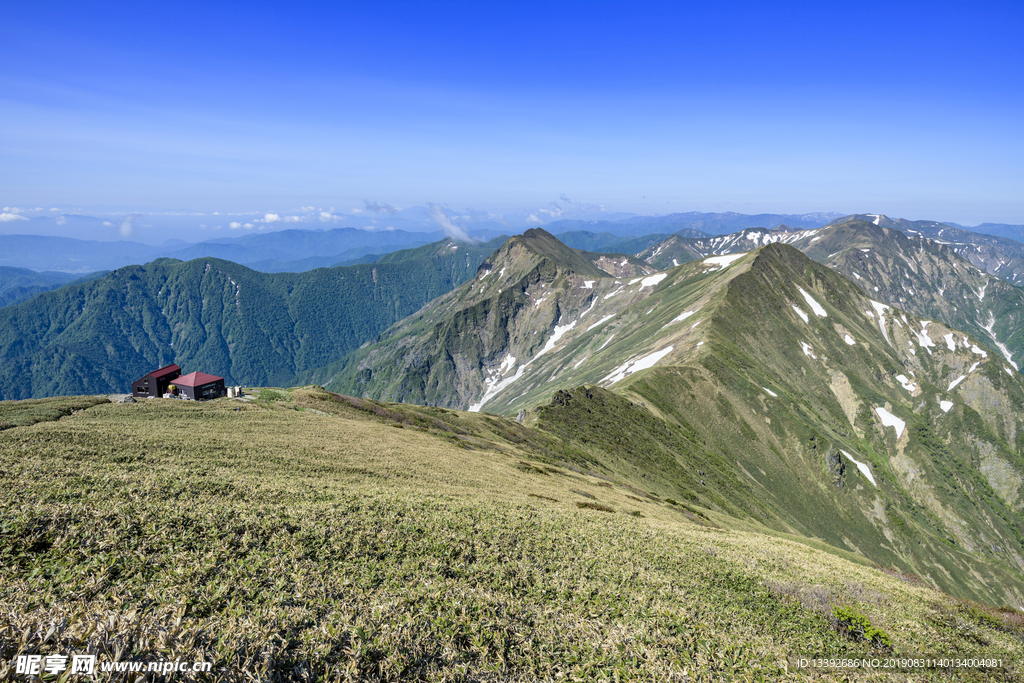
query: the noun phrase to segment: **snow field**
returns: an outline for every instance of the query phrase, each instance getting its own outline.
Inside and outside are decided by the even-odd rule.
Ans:
[[[813,297],[804,290],[798,286],[799,291],[813,311],[818,317],[827,317],[827,312]]]
[[[890,426],[896,428],[897,437],[901,436],[905,428],[905,422],[889,412],[889,411],[882,407],[875,407],[874,409],[881,419],[883,426],[889,427]]]
[[[613,384],[638,371],[652,367],[659,361],[666,356],[673,350],[674,346],[670,346],[666,348],[647,355],[641,358],[628,361],[604,378],[601,381],[607,381]]]
[[[726,255],[721,256],[709,257],[702,262],[707,266],[712,266],[725,268],[727,267],[747,254],[748,252]]]
[[[841,453],[856,465],[856,466],[867,479],[877,488],[877,484],[874,479],[869,467],[866,463],[862,463],[858,461],[845,451],[841,449]]]
[[[911,393],[916,389],[916,385],[911,382],[905,375],[901,374],[896,376],[897,381],[902,385],[905,390]]]

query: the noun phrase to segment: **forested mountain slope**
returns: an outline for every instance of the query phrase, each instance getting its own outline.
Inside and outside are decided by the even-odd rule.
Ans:
[[[417,253],[415,258],[386,263],[267,275],[228,261],[209,258],[183,262],[164,258],[145,265],[119,268],[99,280],[46,293],[24,304],[0,309],[0,399],[127,391],[131,381],[148,371],[173,362],[185,368],[223,376],[229,383],[289,385],[299,372],[334,362],[420,307],[468,279],[495,245],[465,246],[445,240]]]

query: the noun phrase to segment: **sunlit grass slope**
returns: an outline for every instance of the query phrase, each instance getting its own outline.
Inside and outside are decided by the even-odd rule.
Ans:
[[[1020,615],[959,601],[827,546],[735,528],[722,512],[676,503],[634,484],[588,474],[583,455],[554,436],[490,415],[374,403],[309,389],[264,390],[256,402],[219,400],[206,404],[165,401],[96,405],[62,418],[0,430],[0,680],[18,653],[96,653],[102,659],[212,660],[214,680],[769,680],[811,678],[789,667],[789,654],[986,654],[1013,660],[1023,649]],[[836,618],[835,608],[850,608],[884,634],[869,643],[853,620]],[[38,402],[0,404],[8,424],[21,409],[38,411]],[[967,672],[959,680],[984,680],[984,675]]]

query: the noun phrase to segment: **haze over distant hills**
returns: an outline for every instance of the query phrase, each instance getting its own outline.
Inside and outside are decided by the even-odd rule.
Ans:
[[[274,222],[261,224],[229,222],[241,228],[194,244],[179,239],[165,240],[156,245],[129,240],[96,239],[95,225],[104,226],[102,234],[112,237],[119,234],[116,224],[90,216],[68,215],[26,218],[2,224],[0,238],[0,266],[83,274],[168,257],[184,260],[206,256],[227,259],[266,272],[295,272],[372,259],[372,255],[425,244],[459,232],[483,241],[518,231],[515,223],[527,228],[541,226],[575,248],[635,253],[671,235],[689,238],[727,234],[754,227],[792,231],[820,227],[842,217],[837,213],[788,214],[680,213],[661,216],[603,215],[599,218],[559,219],[560,209],[503,222],[488,214],[445,212],[440,223],[421,206],[394,212],[394,221],[387,208],[377,206],[365,215],[328,215],[327,223],[313,216],[271,216]],[[1009,238],[1024,235],[1024,226],[996,226],[1003,237],[986,237],[950,223],[899,221],[898,228],[931,225],[945,231],[946,240],[979,245],[978,259],[1009,254],[1021,246]],[[52,235],[44,227],[63,220],[66,234]],[[140,235],[136,227],[149,217],[132,215],[129,234]],[[250,216],[239,220],[268,221]],[[227,223],[230,216],[212,217]],[[343,220],[347,227],[330,227]]]

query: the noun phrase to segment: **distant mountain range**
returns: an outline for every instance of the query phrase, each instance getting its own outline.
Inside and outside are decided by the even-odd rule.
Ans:
[[[173,258],[184,260],[207,257],[220,258],[245,265],[261,263],[265,272],[276,272],[303,259],[314,259],[303,266],[326,267],[370,253],[384,253],[429,243],[444,238],[443,232],[372,231],[353,228],[337,228],[329,230],[285,230],[247,235],[238,238],[215,240],[192,245],[175,244],[162,246],[153,246],[127,241],[108,242],[79,240],[62,237],[46,237],[23,235],[0,235],[0,265],[14,265],[29,269],[83,273],[145,263],[157,258]]]
[[[616,221],[605,221],[591,222],[576,220],[555,221],[544,225],[545,230],[556,235],[572,231],[607,232],[617,235],[627,235],[638,236],[651,233],[667,234],[693,231],[707,235],[715,235],[732,233],[745,228],[758,227],[776,228],[780,226],[789,226],[795,229],[819,227],[844,216],[836,212],[794,215],[786,214],[768,214],[748,215],[731,212],[717,213],[688,212],[656,216],[636,216]],[[686,237],[698,237],[698,234],[687,234]]]
[[[711,255],[743,253],[770,243],[791,244],[815,260],[839,271],[872,297],[922,316],[934,318],[975,335],[1017,367],[1024,358],[1024,290],[981,270],[985,266],[1005,276],[1017,273],[1013,253],[1016,243],[988,247],[928,238],[923,226],[917,223],[899,223],[875,216],[852,216],[822,228],[796,232],[771,231],[764,229],[748,229],[732,235],[685,240],[675,235],[635,255],[659,270]],[[985,250],[997,248],[1001,258],[984,258]],[[959,229],[942,227],[945,235]],[[1000,240],[982,235],[983,240]]]

